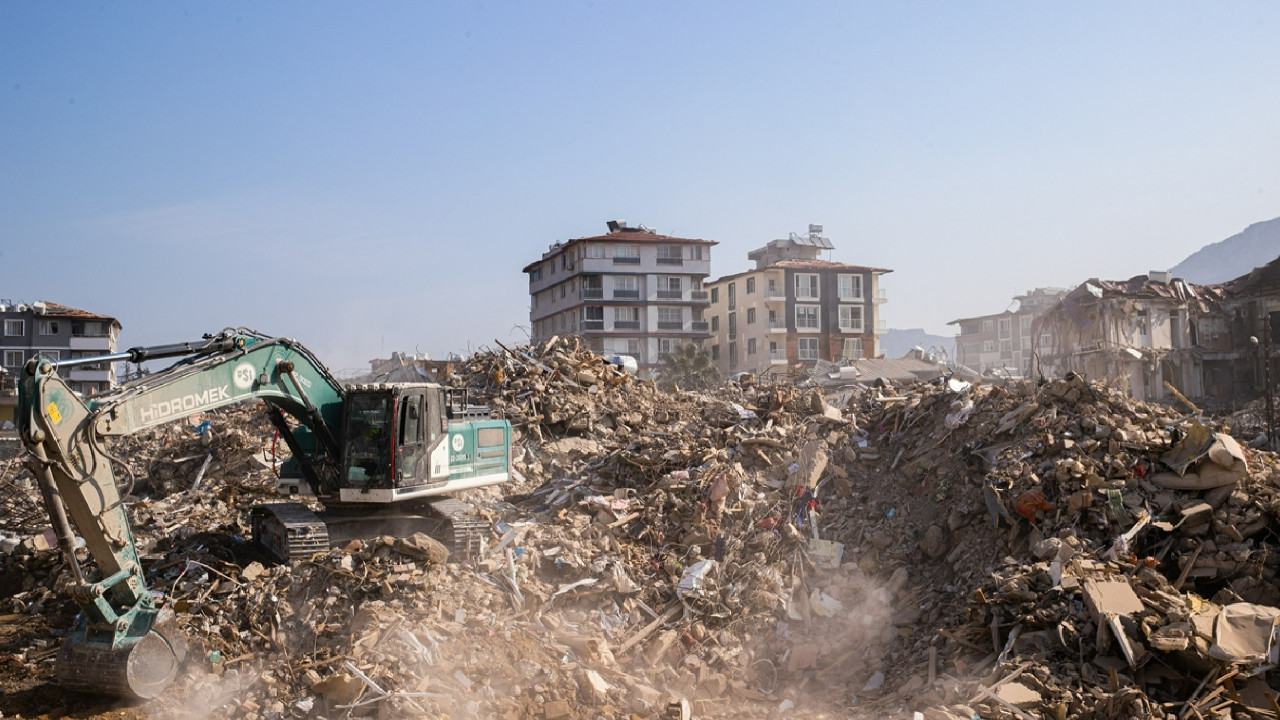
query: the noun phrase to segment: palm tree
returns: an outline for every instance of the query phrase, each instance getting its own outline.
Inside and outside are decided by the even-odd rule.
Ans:
[[[692,343],[686,343],[675,348],[670,352],[661,355],[658,382],[659,387],[668,391],[710,388],[719,382],[719,373],[708,352]]]

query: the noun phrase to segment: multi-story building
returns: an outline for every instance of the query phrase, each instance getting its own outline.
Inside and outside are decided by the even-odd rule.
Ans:
[[[115,353],[121,324],[114,318],[48,302],[15,303],[5,300],[0,302],[0,364],[4,369],[2,390],[0,394],[0,422],[14,422],[17,403],[16,383],[26,359],[37,355],[56,360],[65,360]],[[72,390],[87,396],[105,391],[117,384],[114,362],[71,367],[62,375]]]
[[[1036,288],[1014,299],[1018,304],[1017,310],[1007,310],[1001,313],[954,320],[947,324],[959,326],[959,333],[956,339],[956,362],[980,373],[995,373],[1028,378],[1036,374],[1034,358],[1032,351],[1033,341],[1032,331],[1033,323],[1065,293],[1065,288]],[[1046,339],[1039,346],[1049,345]]]
[[[820,359],[834,362],[879,356],[878,338],[884,331],[877,308],[887,299],[879,287],[879,277],[892,270],[847,264],[820,259],[821,252],[835,247],[822,234],[821,225],[810,225],[809,235],[776,240],[747,254],[756,268],[710,281],[710,331],[714,337],[711,353],[722,375],[745,371],[762,373],[774,368],[813,367]]]
[[[1227,296],[1227,285],[1193,285],[1163,272],[1153,272],[1123,281],[1089,280],[1068,292],[1036,321],[1033,328],[1033,347],[1048,377],[1075,371],[1092,380],[1113,382],[1138,400],[1157,401],[1169,398],[1166,382],[1188,397],[1204,396],[1204,362],[1206,351],[1201,342],[1202,331],[1223,315],[1221,307]]]
[[[531,339],[535,344],[556,335],[575,334],[582,336],[592,350],[607,355],[617,354],[635,357],[641,377],[654,377],[661,355],[687,343],[701,344],[710,336],[704,313],[710,302],[702,281],[709,275],[711,248],[716,241],[666,236],[644,226],[630,228],[623,219],[607,223],[609,233],[554,243],[540,259],[522,268],[529,278]]]

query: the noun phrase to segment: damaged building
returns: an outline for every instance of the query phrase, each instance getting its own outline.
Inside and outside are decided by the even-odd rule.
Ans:
[[[1201,346],[1202,323],[1214,324],[1227,292],[1224,285],[1195,285],[1160,271],[1122,281],[1090,279],[1070,291],[1032,324],[1032,349],[1041,376],[1056,377],[1073,372],[1094,379],[1115,383],[1138,400],[1163,400],[1171,395],[1166,383],[1187,396],[1198,397],[1205,395],[1204,370],[1205,348]]]

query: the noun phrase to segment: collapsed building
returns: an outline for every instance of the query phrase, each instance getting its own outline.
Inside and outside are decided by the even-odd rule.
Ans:
[[[1186,408],[1146,403],[1081,375],[994,385],[952,378],[844,383],[837,393],[785,383],[668,394],[613,367],[571,339],[551,338],[537,345],[480,353],[455,369],[452,380],[482,397],[515,427],[516,482],[469,495],[486,520],[489,542],[473,557],[442,560],[424,539],[389,537],[354,543],[290,566],[259,561],[244,546],[247,507],[274,488],[270,426],[247,407],[123,437],[115,451],[140,480],[128,502],[151,585],[175,611],[195,651],[183,680],[147,708],[163,715],[198,706],[222,717],[729,718],[1104,718],[1273,716],[1280,559],[1274,533],[1280,516],[1274,453],[1248,448],[1258,408],[1216,422]],[[0,471],[0,713],[25,717],[56,712],[92,718],[121,710],[97,698],[68,698],[51,689],[51,665],[75,607],[62,593],[69,571],[42,531],[48,522],[17,460]]]

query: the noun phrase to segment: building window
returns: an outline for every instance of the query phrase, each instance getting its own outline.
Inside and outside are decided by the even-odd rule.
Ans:
[[[614,245],[613,263],[618,264],[640,264],[640,254],[639,247],[635,245]]]
[[[819,342],[818,338],[798,338],[798,359],[801,361],[815,361],[819,359]]]
[[[779,297],[779,294],[777,290],[777,285],[774,278],[767,278],[767,296],[771,298]]]
[[[604,308],[597,306],[589,306],[583,308],[582,325],[582,330],[603,330],[604,326]]]
[[[711,351],[712,361],[719,361],[720,350],[720,346],[718,344],[712,346]]]
[[[107,335],[102,328],[102,323],[94,321],[79,323],[73,323],[71,327],[71,333],[73,337],[103,337]]]
[[[715,332],[719,331],[719,316],[713,316],[711,319],[711,331]]]
[[[784,329],[783,324],[778,319],[777,312],[770,308],[768,315],[768,327],[771,329]]]
[[[672,339],[664,338],[660,338],[658,341],[658,350],[659,356],[669,355],[676,349],[676,343]]]
[[[1031,349],[1031,338],[1028,336],[1024,336],[1020,338],[1020,349],[1025,351]]]
[[[538,266],[530,272],[530,278],[531,282],[539,280],[543,277],[542,267]]]
[[[745,283],[746,283],[745,292],[748,294],[754,294],[756,285],[756,279],[753,277],[747,277]]]
[[[39,322],[39,335],[49,336],[56,335],[59,333],[59,325],[58,321],[44,320]]]
[[[1025,315],[1020,318],[1020,327],[1023,335],[1029,335],[1033,318],[1029,315]]]
[[[747,342],[747,354],[752,355],[756,354],[756,338],[750,338]]]
[[[863,332],[863,306],[855,306],[843,305],[839,307],[839,325],[842,330],[850,332]]]
[[[633,307],[614,307],[614,320],[613,325],[615,329],[624,329],[637,330],[640,328],[639,315],[639,308]]]
[[[682,247],[677,245],[660,245],[657,249],[657,263],[664,265],[683,265],[683,256]]]
[[[863,298],[862,287],[862,276],[858,275],[838,275],[838,295],[841,300],[860,300]]]
[[[24,359],[24,353],[20,350],[4,350],[4,366],[11,368],[19,368],[23,365]]]
[[[710,301],[713,303],[719,303],[719,295],[718,288],[713,287],[710,291]]]
[[[736,313],[728,313],[728,333],[730,338],[734,338],[736,336],[737,332]]]
[[[657,311],[658,319],[658,329],[663,330],[679,330],[683,329],[683,324],[682,309],[678,307],[658,307]]]
[[[736,306],[736,290],[735,283],[730,282],[727,287],[727,302],[729,310],[734,310]]]
[[[704,247],[699,245],[689,246],[689,259],[692,260],[700,261],[704,259]]]
[[[983,352],[994,352],[996,348],[995,341],[993,340],[985,340],[983,343]]]
[[[863,358],[863,342],[861,338],[848,338],[843,341],[843,358],[849,360],[854,360]]]
[[[819,306],[809,305],[798,305],[796,308],[796,326],[797,330],[812,329],[814,330],[819,329]]]
[[[1052,343],[1052,338],[1051,334],[1041,334],[1040,336],[1039,343],[1041,348],[1048,348]]]
[[[7,336],[25,336],[25,320],[19,319],[7,319],[4,323],[4,334]]]
[[[45,359],[50,360],[56,363],[61,360],[61,350],[40,350],[35,353],[36,356]]]
[[[729,365],[730,369],[736,369],[738,360],[737,355],[737,348],[736,343],[731,342],[728,347],[729,349]]]
[[[657,283],[657,295],[658,299],[673,299],[677,300],[682,298],[682,280],[680,276],[658,276]]]
[[[746,314],[746,320],[747,324],[754,324],[756,321],[756,308],[748,308]]]
[[[605,246],[600,244],[590,244],[587,248],[587,257],[594,259],[601,259],[605,258]]]
[[[1001,337],[1007,337],[1010,335],[1011,327],[1011,322],[1009,318],[1001,318],[999,321],[999,332]]]
[[[802,274],[795,274],[795,297],[799,299],[818,299],[819,277],[817,274]]]
[[[994,328],[993,320],[982,320],[982,332],[987,333],[993,332]]]

